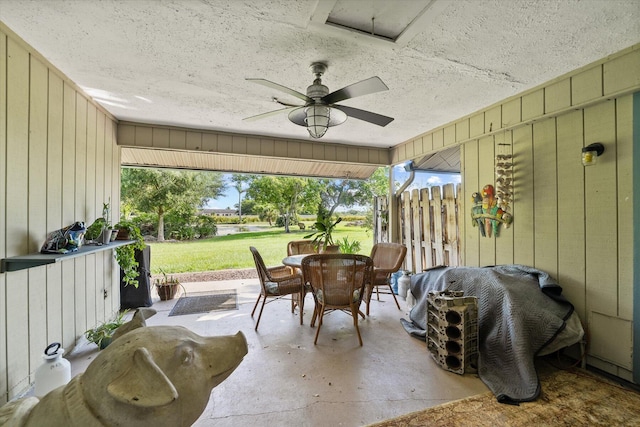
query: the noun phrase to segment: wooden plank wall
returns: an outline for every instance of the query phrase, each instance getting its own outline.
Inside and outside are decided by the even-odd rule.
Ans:
[[[477,229],[467,225],[463,238],[465,265],[479,266],[510,263],[530,265],[550,273],[563,287],[565,295],[574,305],[590,336],[588,363],[628,380],[632,381],[632,314],[633,274],[631,257],[633,252],[632,189],[632,95],[626,95],[558,116],[549,118],[506,132],[513,142],[514,162],[514,183],[513,226],[502,231],[498,238],[482,238]],[[498,139],[497,135],[462,144],[465,161],[464,178],[464,200],[470,200],[472,193],[487,184],[494,184],[492,155]],[[603,142],[606,151],[594,166],[583,167],[580,160],[581,148],[593,142]]]
[[[288,139],[270,138],[203,130],[189,130],[172,126],[149,125],[136,123],[120,122],[118,126],[118,144],[123,147],[122,160],[125,165],[153,166],[160,165],[171,168],[202,168],[230,172],[238,171],[263,174],[268,173],[315,176],[349,177],[359,179],[367,179],[378,167],[389,165],[389,148],[384,148]]]
[[[384,165],[388,164],[388,149],[340,144],[332,144],[321,141],[312,141],[265,138],[258,138],[250,135],[234,134],[201,130],[187,130],[183,128],[135,123],[120,123],[118,130],[119,145],[134,147],[185,150],[252,156],[334,161],[344,161],[352,163],[358,163]]]
[[[396,201],[400,215],[401,242],[407,247],[407,254],[405,258],[404,269],[414,272],[420,272],[428,268],[440,265],[458,266],[460,261],[460,254],[458,218],[459,207],[457,195],[461,190],[459,185],[457,190],[453,184],[446,184],[442,188],[437,186],[403,192]],[[374,204],[379,210],[387,206],[387,197],[377,197]],[[388,233],[379,233],[374,236],[374,243],[388,241]],[[374,230],[382,228],[381,221],[382,215],[374,215]]]
[[[101,213],[102,203],[111,199],[116,221],[119,204],[120,156],[116,140],[116,121],[86,97],[80,89],[7,28],[0,27],[0,104],[8,107],[0,110],[0,258],[37,252],[49,232],[77,221],[92,222]],[[111,317],[119,308],[119,274],[111,250],[50,265],[0,274],[0,405],[27,389],[33,380],[33,373],[42,362],[41,354],[49,343],[58,341],[69,351],[85,330]]]
[[[393,165],[427,155],[439,148],[460,145],[463,192],[460,198],[461,265],[476,266],[513,263],[534,266],[546,271],[558,280],[585,325],[589,339],[587,363],[627,380],[632,381],[633,315],[633,252],[638,250],[633,243],[633,93],[640,91],[640,44],[629,48],[460,119],[392,148],[391,157]],[[482,238],[477,227],[470,226],[470,196],[487,184],[495,184],[495,155],[499,144],[511,144],[514,157],[514,181],[513,224],[497,238]],[[580,160],[581,148],[593,142],[602,142],[607,149],[596,165],[584,168]]]

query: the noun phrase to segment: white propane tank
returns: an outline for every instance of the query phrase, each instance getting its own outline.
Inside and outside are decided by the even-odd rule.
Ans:
[[[409,290],[411,282],[410,273],[409,271],[404,271],[402,276],[398,279],[398,295],[403,298],[407,298],[407,291]]]
[[[51,391],[59,387],[67,384],[71,378],[70,362],[62,357],[64,350],[58,342],[50,344],[45,350],[43,355],[44,363],[35,371],[35,388],[34,393],[36,397],[41,398]]]

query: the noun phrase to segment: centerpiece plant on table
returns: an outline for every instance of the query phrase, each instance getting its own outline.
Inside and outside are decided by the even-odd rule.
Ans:
[[[303,237],[306,238],[313,238],[313,242],[317,247],[322,248],[319,252],[339,252],[339,246],[335,244],[332,235],[335,229],[336,225],[342,221],[342,217],[338,217],[334,222],[330,216],[319,215],[317,220],[314,225],[316,232]]]

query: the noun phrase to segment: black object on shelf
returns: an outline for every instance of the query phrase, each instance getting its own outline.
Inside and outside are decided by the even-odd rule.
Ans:
[[[92,253],[114,249],[118,247],[135,243],[135,240],[121,240],[99,245],[91,244],[85,244],[76,251],[65,253],[52,254],[34,253],[26,255],[3,258],[0,263],[0,273],[25,269],[56,263],[66,260],[87,255]]]
[[[138,288],[131,285],[126,286],[123,281],[124,273],[122,269],[120,271],[120,290],[121,310],[128,309],[132,309],[140,307],[149,307],[153,305],[150,293],[151,287],[150,256],[150,246],[147,244],[143,250],[135,250],[135,258],[138,263],[137,269],[139,274],[137,279],[138,283]]]

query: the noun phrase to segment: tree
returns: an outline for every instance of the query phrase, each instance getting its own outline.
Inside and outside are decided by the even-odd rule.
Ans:
[[[205,205],[211,199],[215,199],[223,194],[225,187],[222,175],[218,173],[208,172],[180,171],[153,169],[123,168],[121,174],[121,197],[123,202],[129,204],[139,211],[147,213],[153,212],[157,215],[158,227],[158,241],[164,241],[164,221],[166,213],[173,212],[183,215]]]
[[[389,176],[389,166],[384,166],[386,167],[381,167],[376,170],[367,181],[368,182],[374,197],[388,196],[390,191]]]
[[[262,206],[264,212],[270,207],[276,210],[284,219],[285,232],[289,233],[290,219],[294,217],[301,205],[306,205],[305,190],[309,185],[309,179],[305,178],[264,176],[252,178],[247,192],[247,196],[255,200],[257,204]]]
[[[368,181],[374,197],[388,197],[390,192],[389,167],[380,167],[371,176]],[[374,209],[372,205],[366,210],[365,219],[365,225],[368,230],[373,230],[374,226]]]
[[[238,205],[239,221],[242,225],[242,194],[246,192],[248,188],[248,185],[254,177],[250,175],[238,174],[232,174],[230,178],[232,185],[238,192]],[[247,184],[247,187],[244,185]]]
[[[341,206],[348,208],[356,206],[371,206],[373,197],[388,194],[388,168],[378,168],[368,180],[328,179],[318,179],[314,190],[318,192],[322,204],[328,211],[329,216],[333,215],[336,209]]]
[[[274,221],[277,219],[278,213],[273,207],[269,205],[270,206],[256,206],[256,211],[257,209],[259,219],[262,221],[267,221],[269,224],[269,226],[272,226]]]

